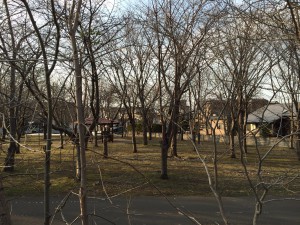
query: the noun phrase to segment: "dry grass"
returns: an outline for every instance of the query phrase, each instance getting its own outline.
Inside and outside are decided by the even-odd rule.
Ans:
[[[98,147],[93,147],[93,143],[89,143],[87,155],[87,163],[88,185],[90,194],[100,196],[105,195],[102,183],[110,196],[127,193],[142,195],[159,195],[156,187],[163,193],[167,195],[199,195],[206,196],[211,194],[205,170],[190,141],[178,141],[178,148],[179,158],[168,158],[169,180],[160,180],[160,150],[159,139],[154,138],[147,146],[142,146],[142,140],[138,138],[138,153],[132,153],[131,139],[118,137],[113,143],[108,144],[110,158],[104,159],[102,155],[103,147],[101,142]],[[35,136],[21,140],[30,150],[21,147],[21,154],[16,155],[15,166],[15,173],[2,173],[3,180],[6,192],[10,195],[30,195],[43,194],[43,176],[44,155],[42,151],[43,140]],[[276,184],[271,190],[270,195],[286,195],[300,193],[299,165],[294,150],[282,148],[275,148],[264,162],[261,173],[265,185]],[[51,158],[51,193],[56,194],[66,193],[71,190],[77,191],[79,185],[75,178],[75,148],[71,143],[67,142],[64,149],[58,148],[60,140],[54,140]],[[218,155],[218,191],[225,196],[234,196],[249,195],[251,191],[239,158],[233,159],[229,158],[228,146],[221,143],[217,145]],[[253,183],[256,184],[260,182],[257,177],[258,157],[255,147],[249,147],[246,160],[248,172]],[[196,146],[209,168],[210,175],[214,181],[213,158],[213,144],[208,142],[204,142]],[[3,144],[0,159],[3,163],[7,144]],[[260,147],[259,152],[264,153],[270,148]]]

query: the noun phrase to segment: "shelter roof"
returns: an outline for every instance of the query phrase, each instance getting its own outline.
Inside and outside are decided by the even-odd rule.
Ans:
[[[105,118],[99,118],[98,120],[98,124],[101,125],[106,125],[115,124],[119,124],[119,121]],[[94,119],[93,117],[89,117],[85,119],[85,124],[87,125],[91,125]]]

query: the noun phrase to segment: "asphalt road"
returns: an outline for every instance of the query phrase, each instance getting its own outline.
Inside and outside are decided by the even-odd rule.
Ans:
[[[186,197],[170,198],[171,204],[162,197],[136,197],[130,198],[123,197],[112,199],[112,202],[102,199],[89,199],[88,204],[89,213],[91,214],[89,223],[94,225],[99,224],[104,225],[108,224],[129,225],[184,225],[195,224],[210,225],[223,224],[215,199],[210,197]],[[263,212],[260,216],[257,224],[276,225],[300,225],[300,198],[297,199],[272,201],[264,205]],[[43,197],[19,197],[11,200],[11,208],[13,225],[38,225],[43,224]],[[254,209],[254,200],[249,197],[239,197],[237,198],[224,198],[224,206],[231,225],[251,225]],[[79,212],[79,202],[77,198],[73,197],[69,199],[60,212],[55,214],[54,211],[61,203],[63,197],[51,197],[51,208],[54,216],[52,224],[56,225],[67,224],[81,224],[78,218]],[[65,219],[68,223],[62,221]]]

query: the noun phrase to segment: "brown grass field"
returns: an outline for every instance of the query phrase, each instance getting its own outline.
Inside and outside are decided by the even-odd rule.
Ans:
[[[109,158],[104,159],[102,154],[103,150],[103,145],[100,140],[98,147],[94,147],[92,142],[89,143],[87,154],[87,169],[89,194],[100,196],[108,195],[112,196],[124,194],[145,195],[158,195],[163,194],[171,196],[208,196],[212,195],[208,182],[208,178],[202,163],[193,147],[191,141],[178,141],[178,158],[170,157],[168,161],[168,170],[169,180],[160,180],[160,149],[159,138],[155,138],[146,146],[142,145],[142,139],[138,137],[138,153],[132,153],[132,146],[130,138],[115,137],[114,142],[108,142]],[[254,185],[260,184],[271,185],[270,194],[288,196],[300,193],[300,164],[293,149],[283,148],[274,148],[263,163],[261,175],[264,180],[258,180],[257,171],[259,162],[257,150],[262,154],[269,150],[269,147],[261,147],[257,149],[252,146],[248,146],[248,152],[245,158],[247,169]],[[21,154],[16,155],[14,173],[2,173],[3,182],[7,195],[11,196],[30,195],[43,195],[43,175],[44,155],[42,150],[45,143],[42,137],[30,136],[21,140]],[[223,196],[246,196],[251,194],[251,190],[241,163],[239,151],[237,147],[237,159],[229,158],[228,146],[220,142],[217,146],[218,184],[218,192]],[[72,191],[77,192],[79,185],[75,178],[75,149],[71,142],[65,141],[64,149],[60,149],[58,137],[54,135],[51,156],[51,194],[56,195],[62,194]],[[211,176],[214,182],[213,157],[214,146],[207,141],[196,145],[201,157],[205,158]],[[1,165],[3,165],[8,143],[4,142],[0,155]]]

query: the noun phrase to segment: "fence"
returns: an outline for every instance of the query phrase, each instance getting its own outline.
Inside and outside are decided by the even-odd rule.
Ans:
[[[247,145],[255,145],[257,141],[257,146],[271,146],[269,147],[276,145],[279,147],[290,147],[291,145],[289,137],[284,139],[280,137],[279,138],[275,137],[265,137],[257,136],[259,137],[248,136],[246,140],[247,141]],[[229,137],[227,136],[221,135],[217,135],[215,136],[217,143],[225,143],[223,142],[229,143]],[[201,135],[200,137],[200,141],[213,141],[213,136],[211,135]],[[192,139],[191,134],[187,133],[183,136],[184,141],[185,140],[190,140]],[[161,138],[161,133],[152,133],[152,137],[159,138]],[[238,138],[237,135],[235,138],[235,142],[238,143]],[[180,133],[178,136],[178,140],[180,140]],[[140,136],[143,134],[140,134],[136,136]],[[128,134],[131,135],[131,133]]]
[[[291,146],[290,139],[288,138],[283,139],[280,137],[281,138],[273,137],[258,137],[248,136],[246,139],[247,145],[256,145],[256,142],[258,146],[272,146],[276,145],[279,147],[289,147]],[[217,142],[221,143],[224,142],[229,143],[229,137],[227,136],[215,136]],[[209,135],[201,135],[200,141],[211,141],[213,140],[213,136]],[[238,140],[238,137],[235,137],[235,141],[237,144]],[[185,137],[185,139],[188,139],[188,137]]]

